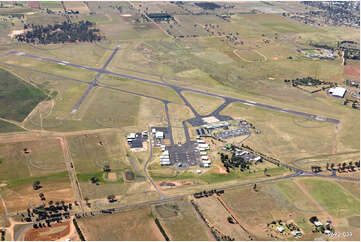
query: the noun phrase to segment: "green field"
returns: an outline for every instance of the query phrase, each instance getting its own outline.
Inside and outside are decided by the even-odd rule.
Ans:
[[[11,73],[0,68],[0,117],[8,119],[16,120],[21,122],[31,111],[36,105],[48,96],[41,90],[23,81],[19,78]]]
[[[349,216],[355,214],[360,214],[360,200],[356,198],[350,194],[344,191],[339,185],[329,182],[321,180],[314,180],[308,179],[310,180],[304,180],[302,181],[305,185],[310,194],[330,213],[338,217]]]
[[[156,212],[158,218],[160,222],[165,228],[168,233],[167,233],[171,240],[183,241],[196,240],[201,240],[201,241],[210,239],[207,233],[208,229],[204,223],[196,213],[190,202],[185,199],[184,200],[180,200],[159,206],[156,206],[154,210],[159,212]],[[168,213],[173,211],[175,214],[168,215],[161,211],[163,207]]]
[[[25,131],[24,129],[20,128],[21,127],[15,125],[8,122],[7,122],[0,120],[0,133],[17,132]]]

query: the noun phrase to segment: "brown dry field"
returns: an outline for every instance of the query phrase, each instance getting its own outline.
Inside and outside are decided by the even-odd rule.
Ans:
[[[65,201],[66,203],[73,202],[75,198],[73,190],[70,181],[62,180],[58,181],[47,181],[41,182],[42,189],[35,191],[33,189],[32,184],[24,184],[20,185],[13,189],[10,188],[2,191],[3,200],[4,199],[9,212],[13,212],[27,209],[30,204],[34,207],[43,204],[39,197],[38,193],[43,193],[48,201]]]
[[[183,199],[156,206],[155,205],[154,212],[159,216],[157,216],[160,222],[170,239],[171,240],[180,241],[201,241],[214,240],[214,238],[210,232],[209,228],[205,224],[197,213],[192,205],[188,199]]]
[[[152,241],[159,240],[165,240],[156,225],[153,218],[149,207],[141,208],[116,214],[104,216],[83,218],[78,220],[78,223],[86,239],[94,241],[98,240],[109,241],[143,241],[148,240]]]
[[[230,215],[225,209],[215,196],[199,199],[194,200],[198,205],[203,215],[207,218],[210,223],[225,235],[229,236],[237,241],[248,240],[248,234],[237,224],[233,224],[229,223],[227,219]]]

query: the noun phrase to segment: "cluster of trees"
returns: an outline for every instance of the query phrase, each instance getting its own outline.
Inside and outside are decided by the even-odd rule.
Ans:
[[[332,84],[329,82],[321,81],[318,79],[311,77],[304,77],[302,78],[298,78],[290,80],[291,79],[285,79],[284,82],[292,82],[292,86],[296,87],[296,86],[300,85],[301,86],[312,86],[325,85]]]
[[[319,232],[323,233],[327,230],[331,231],[333,234],[335,231],[336,230],[332,227],[332,223],[331,221],[327,221],[325,225],[317,226],[315,226],[312,232],[315,233],[319,233]],[[319,221],[320,220],[316,217],[318,216],[314,216],[309,219],[309,220],[312,224],[316,224],[314,223]]]
[[[42,188],[41,184],[40,186],[40,181],[35,181],[33,184],[33,188],[34,190],[38,190]]]
[[[51,25],[49,24],[46,26],[42,25],[26,24],[24,26],[25,33],[20,34],[15,37],[18,41],[23,42],[39,44],[46,44],[57,43],[74,42],[78,41],[83,42],[90,42],[99,41],[104,38],[99,33],[99,29],[94,28],[95,25],[96,24],[88,21],[81,21],[77,23],[69,23],[65,21],[63,23]]]
[[[221,161],[226,169],[227,173],[231,172],[230,171],[230,168],[240,168],[240,171],[250,170],[250,167],[251,163],[243,158],[239,156],[237,156],[234,152],[231,157],[230,159],[228,155],[229,154],[220,153]]]
[[[338,163],[337,165],[337,169],[334,163],[329,164],[328,162],[326,165],[326,170],[330,171],[335,170],[337,170],[339,172],[343,172],[347,171],[354,172],[355,170],[355,168],[360,168],[360,161],[354,162],[350,161],[349,163],[344,162],[342,163]]]
[[[346,105],[350,102],[352,102],[352,108],[355,109],[360,109],[359,102],[357,100],[353,100],[347,99],[344,101],[344,105]]]
[[[116,202],[118,200],[115,199],[115,195],[111,194],[110,195],[109,194],[107,198],[110,203]]]

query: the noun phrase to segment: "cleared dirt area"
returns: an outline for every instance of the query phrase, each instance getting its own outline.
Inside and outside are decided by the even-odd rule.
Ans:
[[[61,239],[65,237],[72,237],[72,234],[75,232],[74,225],[69,221],[66,222],[52,225],[51,227],[41,228],[36,229],[32,228],[26,231],[24,236],[24,240],[27,241],[50,241],[57,240]]]
[[[100,240],[107,241],[143,241],[148,240],[152,241],[159,240],[165,240],[156,225],[153,218],[149,207],[144,207],[133,210],[111,215],[95,217],[90,217],[79,219],[78,223],[87,240],[95,241]]]

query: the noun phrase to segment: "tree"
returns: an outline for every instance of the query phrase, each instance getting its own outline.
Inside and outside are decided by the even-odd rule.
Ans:
[[[255,184],[254,183],[253,190],[257,192],[257,185]]]
[[[327,163],[326,166],[326,170],[329,170],[329,163]]]
[[[115,199],[115,195],[111,194],[109,195],[107,196],[109,197],[107,197],[110,203],[117,201]]]

